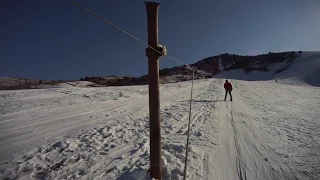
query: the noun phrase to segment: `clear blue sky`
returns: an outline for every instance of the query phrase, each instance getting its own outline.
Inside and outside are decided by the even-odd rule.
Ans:
[[[0,76],[45,79],[79,79],[86,76],[124,75],[139,76],[147,73],[147,59],[144,46],[65,0],[20,0],[16,1],[8,0],[0,0]],[[160,4],[159,13],[159,42],[167,46],[169,55],[187,63],[193,63],[206,57],[224,53],[232,53],[244,55],[249,55],[273,52],[299,50],[320,50],[320,0],[227,0],[223,1],[205,0],[159,0]],[[76,0],[81,4],[145,41],[147,40],[146,14],[144,1],[138,0],[111,0],[107,1],[89,0]],[[164,58],[160,63],[161,68],[166,67],[179,66],[176,62]]]

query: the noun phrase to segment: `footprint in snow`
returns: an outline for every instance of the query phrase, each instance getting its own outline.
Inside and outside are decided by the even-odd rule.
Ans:
[[[199,132],[195,135],[199,137],[202,136],[204,135],[200,132]]]

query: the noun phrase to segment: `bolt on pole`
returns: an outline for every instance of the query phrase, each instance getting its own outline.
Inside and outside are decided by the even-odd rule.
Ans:
[[[158,59],[162,55],[150,48],[146,48],[146,54],[148,58],[148,70],[149,92],[149,113],[150,113],[149,117],[150,127],[150,168],[152,177],[161,180],[161,141],[160,118],[160,109],[159,86],[159,64]],[[145,2],[146,9],[147,13],[148,40],[148,45],[155,49],[159,49],[158,46],[158,13],[159,3],[151,2]]]

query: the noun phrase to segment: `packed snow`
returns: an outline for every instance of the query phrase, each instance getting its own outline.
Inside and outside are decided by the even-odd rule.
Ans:
[[[7,179],[146,179],[151,179],[148,171],[150,154],[149,147],[148,86],[112,87],[84,87],[68,84],[71,86],[41,89],[0,91],[0,179]],[[300,81],[294,81],[293,77],[286,79],[258,81],[230,80],[234,87],[232,93],[234,102],[224,100],[223,78],[196,80],[194,86],[187,179],[301,179],[320,179],[320,89],[317,85],[316,79],[308,81],[311,76],[302,74],[294,77]],[[190,81],[161,85],[161,119],[163,179],[183,179],[191,85]],[[225,77],[232,72],[224,72]],[[288,68],[294,69],[294,64]],[[314,63],[317,58],[312,58]]]

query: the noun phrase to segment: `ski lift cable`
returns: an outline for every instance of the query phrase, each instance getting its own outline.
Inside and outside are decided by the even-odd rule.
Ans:
[[[161,52],[155,48],[149,45],[145,42],[128,32],[124,30],[116,25],[105,19],[99,15],[90,10],[79,4],[73,0],[69,0],[71,3],[84,10],[90,14],[94,16],[108,24],[122,32],[130,37],[143,44],[151,49],[155,51],[163,56],[162,58],[167,57],[167,58],[175,61],[185,66],[185,68],[190,69],[188,70],[194,71],[198,73],[200,73],[212,75],[211,73],[206,72],[202,70],[200,70],[191,66],[190,65],[179,60]]]

